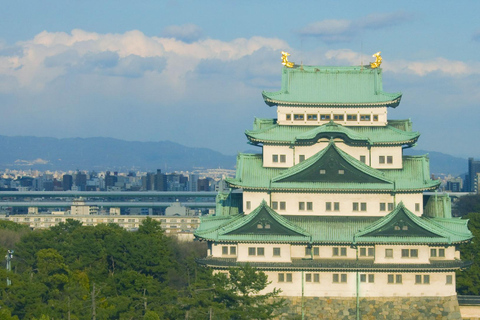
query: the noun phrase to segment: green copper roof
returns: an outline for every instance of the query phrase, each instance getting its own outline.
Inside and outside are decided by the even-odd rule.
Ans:
[[[372,183],[381,183],[392,184],[392,181],[387,180],[383,173],[357,160],[340,149],[336,147],[335,143],[331,140],[327,147],[322,150],[315,155],[302,162],[297,165],[287,169],[277,176],[272,179],[272,182],[298,182],[343,183],[361,183],[365,184]],[[339,174],[340,169],[343,173]]]
[[[419,192],[438,188],[440,180],[430,180],[429,159],[425,156],[403,156],[403,169],[374,169],[355,159],[339,149],[335,148],[340,156],[336,156],[341,162],[332,162],[331,172],[335,174],[339,170],[351,170],[347,176],[351,177],[350,173],[359,173],[366,177],[370,175],[371,179],[366,183],[355,179],[321,180],[302,180],[284,179],[306,170],[308,166],[310,171],[317,169],[316,175],[321,168],[319,166],[329,160],[319,161],[326,153],[326,148],[313,156],[290,168],[263,168],[262,155],[258,154],[239,154],[237,158],[237,169],[235,178],[227,178],[226,180],[231,186],[248,190],[281,191],[316,192],[345,192],[349,193],[372,192]]]
[[[375,106],[383,106],[396,107],[400,102],[402,93],[387,93],[383,91],[382,78],[382,68],[373,69],[364,66],[342,67],[300,66],[292,68],[283,67],[282,72],[282,86],[279,92],[261,92],[266,103],[271,106],[276,105],[303,106],[349,106],[353,107],[364,106],[368,107]]]
[[[409,238],[426,243],[448,243],[465,241],[473,237],[466,227],[461,232],[452,230],[449,225],[442,226],[430,220],[420,218],[409,211],[401,202],[394,210],[371,225],[356,234],[354,239],[358,243],[370,243],[379,241],[400,242],[400,243],[409,242]]]
[[[353,244],[423,244],[442,245],[465,242],[470,240],[472,236],[465,223],[460,223],[455,219],[445,219],[441,222],[430,218],[417,217],[400,205],[385,217],[357,216],[296,216],[280,215],[263,203],[249,215],[243,215],[228,217],[224,217],[220,220],[213,218],[202,219],[200,226],[195,233],[196,238],[220,242],[259,242],[313,244],[321,245],[338,244],[348,245]],[[270,229],[264,229],[266,220],[270,221]],[[401,229],[405,225],[409,226],[408,230]],[[396,230],[395,226],[400,226],[400,230]],[[263,228],[258,228],[259,223]]]
[[[348,127],[332,122],[318,126],[299,126],[279,125],[273,119],[268,123],[264,118],[254,122],[254,130],[246,130],[245,133],[248,139],[253,143],[276,144],[314,144],[321,138],[340,138],[348,144],[353,145],[357,144],[378,146],[395,145],[412,145],[417,141],[420,135],[418,132],[414,132],[397,129],[401,122],[395,123],[396,127],[390,125],[377,127],[369,126],[350,126]],[[259,125],[260,120],[264,121]]]
[[[430,263],[418,264],[375,263],[372,259],[361,259],[357,261],[352,259],[348,260],[344,259],[315,259],[311,260],[295,259],[290,262],[248,262],[249,265],[262,270],[277,271],[304,271],[327,272],[331,271],[348,272],[350,271],[371,272],[443,272],[454,271],[460,268],[464,268],[470,266],[473,262],[457,260],[437,261],[432,260]],[[196,260],[199,264],[219,269],[242,266],[247,262],[237,262],[235,258],[226,258],[209,257]]]

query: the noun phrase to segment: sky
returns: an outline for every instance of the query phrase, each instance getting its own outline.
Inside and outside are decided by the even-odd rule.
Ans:
[[[248,145],[243,131],[251,129],[254,117],[276,118],[276,108],[267,106],[263,101],[261,91],[279,91],[281,76],[281,50],[290,52],[289,60],[306,65],[341,66],[366,64],[374,60],[372,53],[382,52],[383,85],[386,92],[403,92],[400,107],[389,109],[389,119],[412,119],[414,130],[422,133],[416,148],[459,156],[480,158],[480,5],[480,1],[388,1],[382,2],[350,1],[174,1],[78,0],[12,1],[0,0],[0,135],[67,138],[72,137],[109,137],[132,141],[157,141],[168,140],[192,147],[205,147],[230,155],[255,148]]]

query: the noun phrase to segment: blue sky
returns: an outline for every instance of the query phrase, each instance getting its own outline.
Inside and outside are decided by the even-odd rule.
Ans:
[[[149,141],[170,140],[189,146],[207,147],[229,154],[249,149],[243,131],[251,128],[254,117],[276,117],[275,109],[264,105],[261,90],[277,90],[280,86],[280,50],[291,52],[290,60],[308,65],[357,65],[371,61],[373,52],[382,51],[384,89],[389,92],[403,92],[402,102],[397,109],[388,111],[391,119],[412,118],[415,130],[422,132],[418,148],[460,156],[480,158],[480,18],[480,1],[439,2],[435,1],[410,1],[377,3],[358,1],[175,1],[0,1],[0,134],[45,136],[58,138],[103,136],[129,140]]]

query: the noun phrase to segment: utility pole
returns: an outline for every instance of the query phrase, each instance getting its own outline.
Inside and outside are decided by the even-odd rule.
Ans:
[[[93,283],[92,290],[92,320],[96,320],[96,314],[95,297],[95,283]]]
[[[8,250],[7,253],[6,257],[5,255],[6,261],[6,268],[7,272],[12,272],[11,271],[11,260],[13,257],[14,250]],[[11,281],[8,277],[8,273],[7,273],[7,277],[6,282],[7,280],[7,286],[9,286],[11,285]]]

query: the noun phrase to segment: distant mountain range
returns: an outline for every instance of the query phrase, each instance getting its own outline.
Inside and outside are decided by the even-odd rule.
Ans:
[[[205,148],[191,148],[169,141],[149,142],[127,141],[110,138],[67,138],[61,139],[53,138],[0,136],[0,169],[25,169],[48,170],[94,170],[98,171],[107,170],[127,171],[131,170],[152,171],[160,168],[164,172],[193,170],[200,168],[220,168],[233,169],[236,161],[236,156],[230,156]]]
[[[131,170],[152,171],[160,168],[164,172],[181,171],[179,170],[189,171],[200,168],[218,168],[233,169],[236,161],[236,155],[225,155],[207,148],[191,148],[169,141],[149,142],[127,141],[110,138],[66,138],[62,139],[34,137],[12,137],[0,135],[0,169],[25,169],[48,170],[109,170],[126,171]],[[435,174],[447,174],[458,175],[467,172],[467,160],[438,152],[410,149],[406,149],[404,154],[413,155],[419,155],[429,153],[431,172]]]

